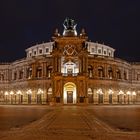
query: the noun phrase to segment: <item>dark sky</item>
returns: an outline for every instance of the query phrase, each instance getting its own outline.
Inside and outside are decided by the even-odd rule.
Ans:
[[[90,40],[96,42],[103,43],[112,47],[116,50],[116,57],[131,61],[140,61],[140,0],[0,0],[0,62],[11,61],[25,57],[25,49],[35,44],[49,41],[53,32],[56,27],[60,29],[62,34],[63,28],[62,24],[66,16],[72,18],[78,23],[77,27],[78,33],[83,26],[86,30]]]

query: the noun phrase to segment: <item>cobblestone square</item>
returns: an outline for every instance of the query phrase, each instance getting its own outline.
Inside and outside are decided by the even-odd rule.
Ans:
[[[23,106],[10,106],[0,106],[0,139],[3,140],[76,140],[117,140],[140,140],[140,106],[86,106],[88,105],[80,106],[69,106],[71,105],[63,106]]]

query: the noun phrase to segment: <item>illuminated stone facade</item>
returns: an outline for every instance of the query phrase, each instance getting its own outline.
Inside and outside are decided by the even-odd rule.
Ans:
[[[0,63],[0,104],[140,104],[140,63],[130,63],[120,59],[114,57],[114,49],[108,46],[101,44],[88,41],[88,37],[83,28],[81,32],[78,36],[76,29],[76,25],[74,21],[70,19],[66,19],[64,23],[64,31],[62,35],[56,30],[52,38],[51,42],[36,45],[31,47],[26,50],[27,55],[26,58],[9,63]]]

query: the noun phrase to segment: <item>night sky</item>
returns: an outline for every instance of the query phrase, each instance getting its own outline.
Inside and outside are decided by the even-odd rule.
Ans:
[[[140,61],[140,0],[0,0],[0,61],[2,62],[13,61],[25,57],[25,49],[39,43],[46,42],[50,41],[52,35],[55,28],[59,29],[62,35],[63,27],[62,25],[65,18],[68,17],[75,19],[77,23],[77,29],[79,34],[81,28],[85,28],[90,40],[96,42],[103,43],[112,47],[116,50],[115,56],[129,61]]]

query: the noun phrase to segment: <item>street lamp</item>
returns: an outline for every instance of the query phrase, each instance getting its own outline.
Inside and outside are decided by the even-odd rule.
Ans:
[[[39,88],[37,94],[43,94],[44,93],[42,89]]]
[[[26,93],[28,94],[32,94],[32,92],[30,88]]]
[[[97,92],[97,94],[103,94],[102,89],[98,89]]]
[[[109,89],[108,93],[111,94],[115,93],[113,92],[112,89]]]

